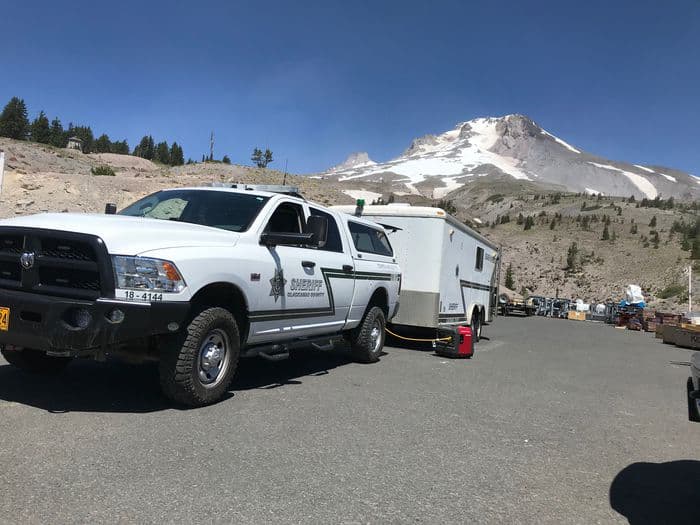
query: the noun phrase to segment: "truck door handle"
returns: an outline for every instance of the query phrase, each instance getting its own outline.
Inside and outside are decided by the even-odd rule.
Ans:
[[[343,271],[348,273],[353,271],[354,269],[355,268],[351,265],[346,264],[342,266]]]
[[[307,268],[314,268],[316,264],[315,262],[306,260],[303,260],[301,263],[302,267]]]

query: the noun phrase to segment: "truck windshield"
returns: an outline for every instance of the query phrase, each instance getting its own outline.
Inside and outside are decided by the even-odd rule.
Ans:
[[[184,222],[209,226],[236,232],[241,232],[247,230],[267,201],[269,197],[223,191],[205,190],[167,190],[152,194],[138,201],[119,212],[120,215]]]

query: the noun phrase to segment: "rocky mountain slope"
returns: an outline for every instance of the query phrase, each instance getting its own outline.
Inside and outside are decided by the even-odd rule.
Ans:
[[[576,192],[652,199],[658,196],[679,198],[688,200],[700,198],[700,179],[675,169],[607,160],[581,150],[548,132],[524,115],[509,115],[499,118],[479,118],[461,123],[451,130],[439,135],[428,135],[415,139],[401,155],[387,162],[379,163],[372,161],[366,153],[354,153],[344,162],[320,176],[340,182],[351,192],[366,191],[367,195],[393,193],[398,196],[419,195],[439,199],[458,189],[483,178],[498,178],[506,176],[512,179],[531,182],[540,188]]]

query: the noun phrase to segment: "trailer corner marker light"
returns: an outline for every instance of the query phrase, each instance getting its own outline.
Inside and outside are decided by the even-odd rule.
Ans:
[[[365,199],[357,199],[356,201],[356,205],[359,207],[364,207],[365,205]]]

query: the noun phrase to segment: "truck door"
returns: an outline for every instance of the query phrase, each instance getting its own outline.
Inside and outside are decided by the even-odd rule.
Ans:
[[[315,261],[326,286],[329,308],[332,312],[329,321],[342,328],[346,321],[352,300],[355,286],[354,269],[350,246],[346,237],[341,235],[338,221],[334,215],[325,211],[310,205],[309,214],[313,216],[320,216],[326,218],[328,222],[328,232],[326,244],[318,248],[309,249],[309,256]]]
[[[333,311],[329,302],[329,292],[321,269],[323,262],[316,255],[317,250],[308,247],[279,245],[264,248],[260,269],[260,281],[264,284],[269,282],[268,293],[263,292],[256,297],[255,305],[250,305],[251,334],[250,343],[315,335],[329,332],[329,325],[334,324]],[[281,201],[274,210],[267,221],[264,231],[279,233],[303,233],[306,224],[304,207],[301,203],[290,201]]]

